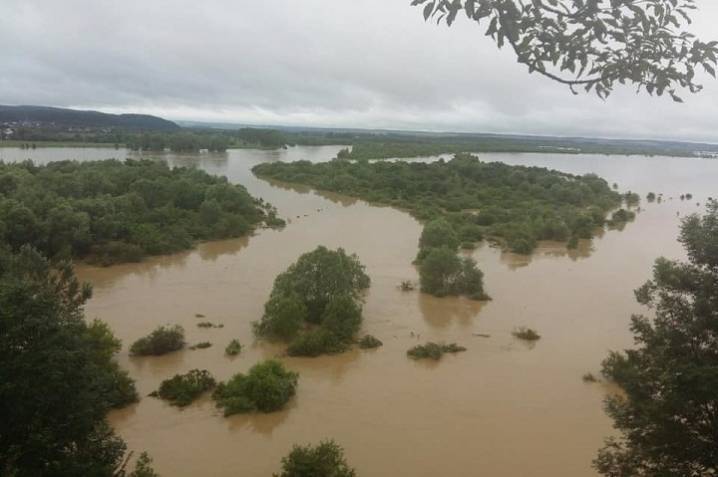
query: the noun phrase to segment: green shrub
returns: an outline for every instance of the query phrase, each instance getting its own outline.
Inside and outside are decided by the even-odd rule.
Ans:
[[[635,219],[635,213],[631,211],[624,209],[619,209],[613,213],[611,218],[611,222],[615,224],[625,223],[631,221]]]
[[[267,413],[279,410],[295,395],[298,378],[297,373],[286,370],[280,362],[273,360],[267,360],[252,367],[247,374],[237,374],[225,383],[220,383],[213,394],[217,406],[223,409],[225,416],[241,413],[256,411]]]
[[[297,357],[316,357],[325,354],[329,354],[340,353],[346,350],[348,346],[347,342],[341,339],[329,330],[319,327],[311,330],[304,331],[291,341],[287,349],[287,355]]]
[[[162,382],[157,393],[158,397],[168,401],[173,405],[181,407],[189,405],[203,393],[210,390],[216,386],[216,381],[208,371],[204,370],[193,369],[185,374],[178,374],[171,378]]]
[[[423,345],[417,345],[406,352],[408,356],[414,359],[427,359],[438,360],[446,353],[456,353],[466,351],[466,348],[453,343],[447,345],[431,342],[429,342]]]
[[[348,255],[341,249],[333,251],[321,246],[313,251],[302,255],[289,269],[276,277],[270,298],[265,305],[265,313],[259,322],[254,323],[254,330],[258,336],[291,340],[287,353],[294,356],[317,356],[324,353],[333,353],[345,350],[361,325],[362,317],[361,301],[363,292],[371,283],[356,255]]]
[[[450,295],[464,295],[470,298],[480,300],[489,299],[483,289],[483,273],[478,269],[474,260],[468,257],[458,257],[455,252],[447,248],[430,249],[425,257],[420,263],[419,267],[421,291],[440,297]]]
[[[211,322],[199,322],[201,323],[197,323],[197,327],[206,329],[209,328],[224,328],[224,324],[215,324]]]
[[[132,344],[130,348],[130,354],[134,356],[158,356],[182,349],[186,344],[184,338],[184,329],[178,325],[170,327],[161,326],[156,329],[146,337],[141,338]]]
[[[359,347],[362,349],[372,349],[377,348],[383,346],[383,344],[380,340],[375,337],[371,335],[366,335],[359,340]]]
[[[294,446],[290,454],[282,459],[282,470],[280,474],[274,474],[274,477],[355,477],[356,473],[353,469],[349,467],[343,454],[343,449],[333,441],[330,440],[322,442],[317,447],[309,446]]]
[[[519,339],[529,341],[535,341],[540,339],[541,337],[535,330],[522,326],[515,329],[512,333],[513,336]]]
[[[225,349],[225,353],[230,356],[235,356],[240,354],[242,349],[242,346],[238,340],[234,339],[228,345]]]

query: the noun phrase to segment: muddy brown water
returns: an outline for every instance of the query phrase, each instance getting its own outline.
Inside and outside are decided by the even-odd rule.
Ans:
[[[655,257],[683,258],[676,239],[679,216],[703,210],[696,203],[718,195],[718,160],[533,154],[482,154],[482,159],[549,167],[573,173],[595,172],[628,191],[665,193],[663,204],[643,202],[636,220],[621,231],[608,231],[569,254],[560,244],[543,244],[532,257],[519,257],[484,245],[472,253],[485,273],[486,287],[493,300],[484,304],[456,298],[437,298],[397,289],[402,280],[419,278],[411,263],[416,253],[420,224],[403,212],[339,196],[262,181],[252,176],[249,168],[263,161],[308,159],[314,161],[333,158],[340,147],[317,147],[272,151],[238,150],[223,154],[163,155],[172,165],[194,165],[246,185],[250,192],[273,203],[290,222],[283,231],[263,230],[248,238],[202,244],[190,252],[109,268],[78,267],[79,275],[94,285],[94,296],[86,308],[87,316],[107,321],[125,346],[118,360],[129,370],[143,396],[156,389],[163,379],[194,368],[210,370],[219,380],[244,371],[259,360],[281,354],[281,347],[253,341],[250,322],[259,319],[274,278],[301,254],[321,244],[357,253],[373,281],[366,299],[363,330],[384,340],[383,348],[314,359],[281,359],[300,374],[298,395],[283,412],[223,418],[207,397],[182,411],[151,398],[109,416],[111,423],[134,451],[148,450],[163,476],[269,476],[295,443],[313,443],[332,437],[345,447],[348,460],[362,476],[596,476],[590,462],[612,428],[601,407],[608,388],[581,382],[585,371],[597,374],[608,351],[630,346],[629,315],[641,311],[631,291],[648,278]],[[157,358],[129,358],[127,346],[160,324],[183,324],[189,342],[210,341],[215,345],[207,350],[184,351]],[[0,159],[8,161],[32,158],[38,162],[74,158],[84,160],[126,156],[128,151],[105,149],[0,149]],[[428,340],[458,342],[469,350],[432,364],[407,360],[406,349]],[[514,339],[509,332],[520,324],[537,329],[544,338],[531,346]],[[224,347],[235,337],[246,347],[237,358],[224,357]],[[223,329],[198,329],[198,320],[224,324]],[[682,203],[677,196],[690,191],[695,198]]]

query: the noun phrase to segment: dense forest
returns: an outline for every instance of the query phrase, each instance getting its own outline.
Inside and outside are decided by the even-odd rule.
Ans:
[[[28,162],[16,164],[0,164],[0,243],[15,251],[24,245],[31,245],[48,257],[74,257],[105,265],[115,263],[141,260],[143,256],[170,253],[191,248],[196,241],[243,236],[264,221],[269,225],[282,225],[271,206],[255,199],[241,186],[229,184],[226,178],[212,176],[203,171],[185,168],[170,169],[164,162],[130,160],[123,162],[113,160],[90,162],[63,161],[41,166]]]
[[[611,189],[604,180],[595,175],[578,176],[542,168],[481,162],[476,156],[458,153],[453,160],[427,163],[348,161],[339,160],[315,164],[305,161],[290,163],[266,163],[255,166],[253,170],[259,177],[309,185],[321,190],[336,192],[404,209],[421,221],[429,222],[442,218],[449,224],[459,243],[476,241],[483,237],[495,239],[511,250],[520,253],[530,253],[540,240],[568,241],[573,246],[579,238],[591,238],[598,227],[605,225],[607,212],[621,205],[622,196]]]

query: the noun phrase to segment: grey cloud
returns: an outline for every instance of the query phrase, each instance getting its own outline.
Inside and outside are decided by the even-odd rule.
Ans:
[[[686,104],[673,104],[669,99],[638,96],[629,90],[619,91],[605,102],[590,96],[573,96],[563,87],[525,71],[507,50],[499,51],[472,23],[460,19],[452,29],[424,22],[419,11],[409,6],[409,0],[203,0],[125,0],[121,2],[102,0],[4,0],[0,14],[0,59],[0,103],[85,107],[111,111],[141,111],[178,119],[222,120],[246,123],[528,133],[543,134],[649,137],[718,141],[717,122],[718,86],[708,80],[703,94],[686,97]],[[709,35],[718,16],[718,5],[708,0],[699,0],[695,31]]]

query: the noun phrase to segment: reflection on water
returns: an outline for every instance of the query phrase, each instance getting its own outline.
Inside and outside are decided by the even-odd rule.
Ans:
[[[470,252],[484,272],[487,292],[494,300],[483,303],[453,298],[436,298],[397,289],[402,280],[419,281],[413,261],[422,225],[407,214],[394,209],[260,180],[251,174],[252,165],[272,160],[326,160],[335,156],[340,146],[267,151],[235,150],[222,154],[160,155],[172,165],[196,166],[245,185],[251,193],[274,204],[282,217],[294,219],[284,230],[259,230],[251,238],[202,244],[194,251],[106,269],[79,267],[80,277],[95,284],[95,295],[87,306],[87,316],[107,321],[126,345],[118,359],[137,381],[142,397],[157,388],[163,379],[194,368],[210,370],[219,381],[245,371],[262,358],[278,357],[300,374],[297,398],[281,413],[224,418],[208,398],[181,411],[156,399],[145,398],[137,405],[111,414],[111,422],[133,449],[150,451],[161,474],[169,476],[267,476],[278,470],[279,460],[296,444],[334,438],[343,445],[360,475],[464,476],[596,476],[589,464],[612,426],[601,409],[606,387],[582,383],[582,374],[597,371],[608,350],[630,346],[629,317],[640,309],[631,291],[648,278],[655,257],[683,258],[682,250],[676,239],[680,217],[702,210],[695,204],[717,194],[718,160],[525,154],[482,154],[483,159],[549,167],[579,174],[594,172],[642,195],[664,192],[666,198],[691,192],[694,201],[667,200],[641,204],[641,213],[622,231],[610,230],[570,251],[560,244],[542,243],[534,256],[520,257],[486,245]],[[312,359],[284,358],[282,346],[254,340],[251,323],[260,318],[274,278],[302,254],[320,244],[358,254],[373,282],[366,298],[364,330],[385,342],[383,348]],[[127,346],[157,326],[170,323],[184,325],[188,342],[210,341],[214,346],[206,350],[177,352],[161,358],[130,359]],[[75,158],[83,160],[128,156],[127,151],[81,149],[42,149],[27,151],[0,149],[0,160],[20,160],[31,157],[39,162]],[[457,342],[468,350],[435,363],[416,362],[405,357],[408,348],[427,341]],[[529,347],[510,334],[517,325],[535,328],[543,338]],[[245,346],[239,357],[225,357],[223,348],[235,337]],[[225,324],[223,329],[199,329],[198,320]]]

